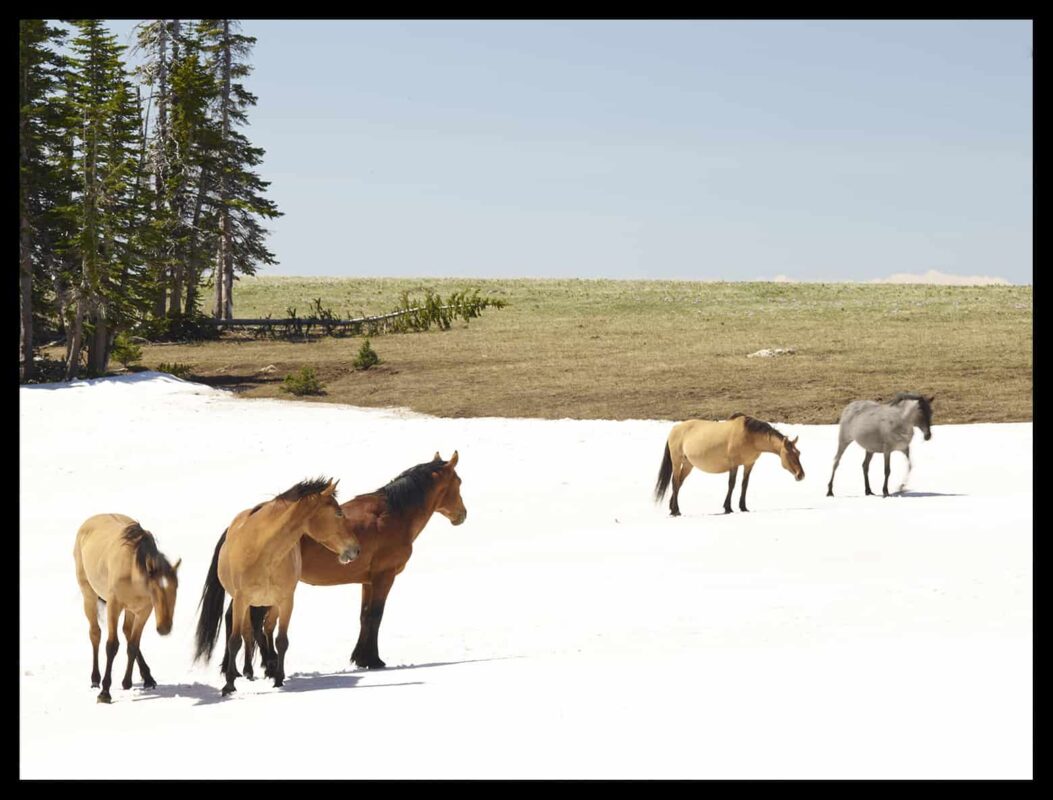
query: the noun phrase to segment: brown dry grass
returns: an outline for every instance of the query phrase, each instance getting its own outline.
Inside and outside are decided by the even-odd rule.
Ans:
[[[936,394],[935,419],[938,423],[1025,421],[1032,418],[1032,287],[970,287],[583,280],[502,280],[304,279],[275,277],[241,280],[234,296],[238,317],[285,316],[288,305],[304,315],[315,296],[340,316],[391,310],[403,290],[428,286],[443,294],[471,286],[510,302],[506,309],[486,311],[469,325],[458,322],[451,331],[375,336],[371,342],[384,363],[362,373],[351,368],[362,338],[321,338],[307,343],[227,338],[218,342],[144,346],[143,364],[153,369],[160,362],[190,363],[196,380],[238,389],[246,397],[289,397],[278,390],[284,376],[310,365],[326,385],[327,394],[314,400],[368,406],[400,406],[435,415],[561,418],[722,418],[738,410],[768,420],[798,423],[835,423],[843,406],[853,399],[887,397],[902,389]],[[767,359],[745,356],[767,347],[795,347],[796,355]]]

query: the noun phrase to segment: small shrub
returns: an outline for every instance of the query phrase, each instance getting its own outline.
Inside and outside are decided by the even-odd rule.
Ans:
[[[381,360],[375,351],[371,348],[369,338],[366,338],[363,343],[356,357],[352,363],[356,370],[366,370],[381,362]]]
[[[308,395],[323,395],[324,384],[319,381],[312,367],[303,367],[299,373],[286,376],[280,390],[299,396]]]
[[[182,379],[187,379],[191,376],[193,368],[191,365],[183,363],[169,363],[163,362],[157,366],[157,371],[166,373]]]
[[[138,345],[131,341],[127,333],[120,331],[115,338],[111,350],[111,357],[127,368],[132,364],[141,360],[142,356],[142,349]]]

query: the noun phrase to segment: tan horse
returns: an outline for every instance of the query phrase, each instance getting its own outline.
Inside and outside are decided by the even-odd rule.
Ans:
[[[336,500],[336,483],[326,478],[301,481],[272,500],[239,513],[219,539],[202,594],[195,659],[210,658],[218,635],[225,593],[232,595],[234,630],[228,638],[227,646],[232,655],[225,671],[226,681],[222,691],[223,696],[235,691],[234,679],[237,675],[234,662],[241,639],[240,630],[247,621],[250,606],[275,606],[281,630],[277,638],[277,663],[274,678],[274,686],[282,686],[285,678],[284,664],[294,593],[301,572],[300,541],[306,534],[336,554],[340,563],[349,563],[358,556],[360,545],[353,531],[343,525],[343,513]]]
[[[688,420],[675,425],[669,435],[655,490],[655,502],[661,502],[672,479],[672,490],[670,505],[671,516],[679,516],[678,493],[686,477],[693,467],[711,473],[729,472],[728,492],[724,504],[724,513],[732,513],[731,500],[739,465],[745,467],[739,505],[740,511],[746,512],[745,498],[750,474],[754,464],[762,453],[769,452],[779,455],[783,467],[799,481],[805,477],[796,445],[797,437],[791,441],[768,423],[736,412],[726,421]]]
[[[92,688],[100,686],[98,658],[101,635],[99,602],[106,603],[107,618],[106,668],[97,702],[110,703],[111,670],[119,647],[117,630],[119,617],[124,612],[124,633],[127,644],[128,664],[121,687],[131,689],[133,665],[137,663],[145,689],[157,686],[140,648],[140,637],[150,614],[154,612],[158,634],[166,635],[171,631],[178,584],[177,572],[181,559],[173,566],[157,548],[154,537],[132,518],[118,514],[100,514],[88,518],[77,531],[74,552],[77,579],[83,596],[83,609],[89,623],[89,633],[93,649]]]
[[[467,514],[460,492],[461,480],[455,470],[459,456],[456,450],[448,462],[444,462],[436,451],[433,460],[408,469],[377,491],[357,496],[343,505],[346,527],[355,532],[363,548],[359,559],[345,566],[327,550],[309,539],[301,539],[302,569],[300,581],[313,585],[326,586],[362,583],[359,637],[351,657],[352,663],[365,668],[381,668],[385,666],[378,653],[378,634],[387,598],[396,576],[404,570],[413,550],[413,544],[434,513],[440,513],[456,525],[463,524]],[[260,644],[267,675],[272,668],[274,652],[272,636],[276,612],[253,609],[254,631],[242,631],[246,642],[246,675],[251,668],[251,644],[253,637]]]

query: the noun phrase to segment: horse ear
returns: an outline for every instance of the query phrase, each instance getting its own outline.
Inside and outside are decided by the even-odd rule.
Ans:
[[[439,451],[436,451],[433,457],[433,461],[438,461],[442,460]]]
[[[330,497],[335,493],[339,480],[334,481],[330,480],[329,484],[322,490],[321,495],[326,497]]]
[[[173,566],[173,571],[178,571],[179,568],[181,564],[181,558],[177,560],[177,561]]]
[[[796,444],[799,438],[799,435],[791,440],[790,439],[790,444],[794,446],[796,446]]]
[[[458,451],[455,450],[450,460],[447,465],[448,469],[453,469],[456,465],[458,461]]]
[[[156,562],[152,557],[148,557],[145,562],[145,566],[148,577],[153,577],[157,571],[157,566]]]

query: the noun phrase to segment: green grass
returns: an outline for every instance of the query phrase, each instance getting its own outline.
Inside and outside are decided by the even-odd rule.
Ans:
[[[362,338],[327,338],[304,343],[226,339],[197,345],[144,345],[143,364],[181,360],[195,365],[195,378],[241,390],[247,397],[278,397],[279,377],[309,365],[328,388],[321,401],[371,406],[401,406],[441,416],[525,416],[551,418],[721,418],[737,410],[771,421],[833,423],[847,401],[890,396],[900,390],[934,393],[936,423],[1031,420],[1032,408],[1032,287],[959,287],[865,284],[712,283],[663,281],[415,279],[260,277],[240,280],[233,299],[238,317],[284,317],[292,305],[302,317],[318,297],[340,317],[389,312],[406,290],[422,296],[425,286],[442,294],[473,287],[510,303],[504,310],[488,309],[472,323],[457,322],[451,331],[374,336],[371,344],[384,362],[367,371],[355,371],[352,364]],[[797,355],[769,359],[745,357],[767,347],[794,347]]]

